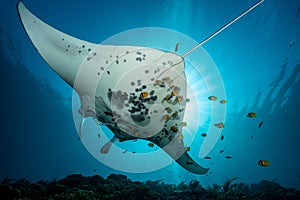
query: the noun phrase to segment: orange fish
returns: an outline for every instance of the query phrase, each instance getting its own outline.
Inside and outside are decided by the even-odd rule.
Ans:
[[[179,124],[183,127],[186,127],[187,125],[187,123],[186,122],[182,122]]]
[[[140,98],[141,97],[143,98],[148,97],[148,92],[143,92],[140,94]]]
[[[178,137],[179,140],[182,140],[183,139],[183,135],[181,134],[179,134]]]
[[[173,92],[171,93],[173,96],[177,96],[179,93],[179,91],[177,90],[173,90],[175,91],[171,91]]]
[[[248,118],[254,118],[258,115],[254,112],[249,112],[247,115]]]
[[[163,119],[167,120],[168,118],[169,120],[169,115],[167,114],[166,113],[163,117]]]
[[[220,103],[222,104],[226,104],[227,102],[227,100],[221,100]]]
[[[175,126],[171,126],[171,130],[176,133],[178,132],[178,128]]]
[[[183,97],[182,96],[178,96],[177,98],[176,96],[176,101],[178,102],[182,102],[183,101]]]
[[[164,79],[163,77],[163,81],[170,81],[170,77],[165,77]]]
[[[209,96],[208,99],[212,101],[216,101],[217,99],[217,97],[215,96]]]
[[[218,128],[224,128],[225,126],[226,125],[222,122],[218,123],[213,124]]]
[[[154,147],[154,144],[152,143],[148,143],[149,148],[150,147]]]
[[[270,162],[267,160],[259,160],[258,162],[258,166],[259,165],[263,167],[266,167],[270,165]]]

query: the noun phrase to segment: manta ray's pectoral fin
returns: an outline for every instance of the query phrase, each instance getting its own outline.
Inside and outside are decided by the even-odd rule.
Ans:
[[[23,26],[33,44],[44,59],[51,67],[54,71],[58,73],[69,85],[73,87],[73,86],[77,72],[81,64],[86,57],[92,49],[96,47],[96,44],[95,44],[75,38],[60,31],[52,27],[45,23],[30,12],[25,6],[22,2],[18,2],[17,7],[19,16]]]

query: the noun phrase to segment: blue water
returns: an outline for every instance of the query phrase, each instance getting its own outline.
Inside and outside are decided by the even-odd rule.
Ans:
[[[190,174],[175,163],[156,172],[137,174],[123,173],[135,180],[161,179],[167,182],[175,183],[197,179],[204,185],[223,182],[226,177],[240,177],[239,181],[248,183],[257,182],[263,179],[276,181],[284,186],[300,188],[300,136],[299,125],[300,95],[300,1],[292,0],[287,3],[280,0],[266,0],[263,4],[211,40],[203,46],[214,61],[222,76],[228,102],[225,127],[222,133],[225,137],[224,141],[219,141],[210,155],[214,159],[201,161],[202,165],[209,166],[211,174],[201,176]],[[85,175],[99,174],[104,177],[111,173],[122,173],[99,163],[85,148],[77,136],[73,121],[71,107],[72,89],[50,69],[37,52],[26,35],[18,18],[16,7],[17,1],[1,2],[0,12],[1,38],[1,108],[0,177],[27,178],[32,180],[60,178],[72,173],[81,173]],[[233,0],[223,1],[157,1],[85,1],[81,3],[68,0],[62,2],[57,0],[49,1],[36,1],[24,0],[24,4],[34,13],[49,24],[66,33],[91,42],[99,43],[111,36],[130,29],[144,27],[160,27],[172,29],[187,35],[199,42],[256,2],[252,0],[244,1]],[[271,162],[270,166],[263,168],[256,163],[261,159],[266,159]],[[247,112],[257,112],[257,119],[246,118]],[[225,148],[226,155],[231,155],[233,159],[224,159],[225,155],[218,152]],[[265,121],[261,128],[256,127],[260,121]]]

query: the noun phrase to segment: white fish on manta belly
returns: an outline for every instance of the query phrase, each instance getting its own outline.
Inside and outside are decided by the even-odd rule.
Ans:
[[[198,174],[205,174],[208,170],[195,162],[189,155],[185,149],[182,137],[182,124],[187,98],[187,83],[184,68],[184,57],[216,35],[239,18],[261,3],[262,0],[256,4],[189,51],[182,56],[169,52],[147,47],[127,46],[99,45],[78,39],[57,30],[43,22],[29,11],[22,2],[18,3],[17,7],[22,24],[30,39],[40,54],[55,72],[72,87],[80,95],[81,105],[79,112],[84,118],[91,117],[105,125],[114,133],[114,137],[101,149],[101,153],[107,153],[112,143],[138,139],[145,139],[159,146],[171,156],[177,163],[190,172]],[[167,108],[171,108],[174,113],[173,118],[166,118]],[[83,121],[78,131],[81,138]]]

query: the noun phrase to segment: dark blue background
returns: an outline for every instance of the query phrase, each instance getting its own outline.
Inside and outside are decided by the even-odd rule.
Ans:
[[[215,151],[210,155],[214,158],[210,176],[195,176],[186,172],[175,164],[155,172],[143,174],[127,174],[130,178],[142,180],[153,179],[163,179],[168,182],[188,181],[194,178],[199,179],[202,184],[222,183],[226,177],[240,177],[240,181],[251,183],[262,179],[275,180],[286,186],[300,188],[300,147],[299,113],[300,109],[300,2],[296,0],[285,1],[279,0],[266,0],[263,4],[203,46],[214,60],[222,75],[228,99],[226,125],[223,132],[226,139],[215,147]],[[72,119],[71,102],[72,89],[51,70],[39,55],[26,35],[18,18],[16,7],[17,1],[2,1],[0,8],[0,39],[1,43],[0,56],[1,113],[0,176],[7,176],[15,178],[27,177],[31,180],[59,178],[71,173],[94,174],[94,168],[97,174],[104,176],[115,171],[101,164],[88,153],[78,138]],[[32,12],[55,28],[79,38],[97,43],[115,34],[130,29],[149,26],[169,28],[183,33],[198,41],[203,39],[253,4],[253,0],[243,1],[235,0],[221,1],[215,0],[187,1],[98,1],[94,0],[84,1],[64,0],[40,1],[24,0],[25,4]],[[224,147],[234,159],[228,160],[224,159],[217,152]],[[263,168],[257,165],[258,159],[268,159],[271,163],[270,167]],[[250,120],[244,116],[251,111],[258,112],[258,119]],[[265,120],[262,129],[256,128],[259,120]],[[171,170],[173,177],[169,176]]]

